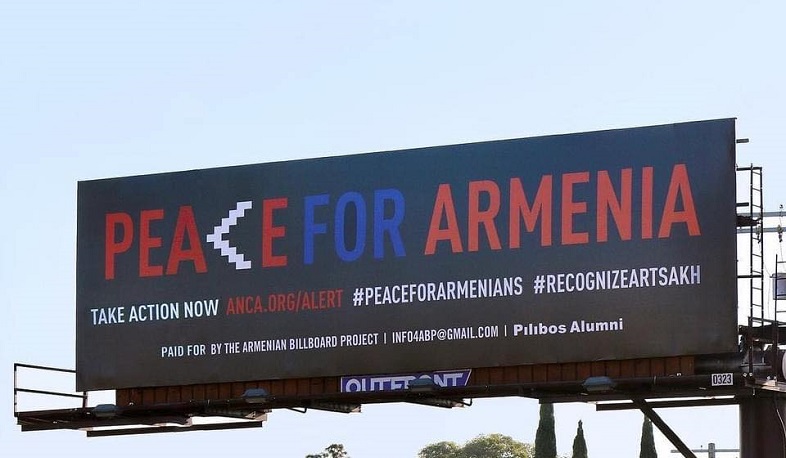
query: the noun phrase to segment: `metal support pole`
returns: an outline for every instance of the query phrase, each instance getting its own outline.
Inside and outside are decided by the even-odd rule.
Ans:
[[[740,458],[781,457],[786,457],[786,428],[784,428],[784,419],[786,419],[786,400],[782,399],[778,393],[762,393],[758,396],[740,399],[740,447],[741,451]]]
[[[778,345],[780,342],[778,332],[780,329],[780,323],[778,323],[778,256],[776,253],[775,258],[775,275],[772,282],[772,300],[773,306],[772,317],[773,321],[772,326],[772,345],[770,349],[770,361],[772,361],[770,372],[773,380],[778,380],[778,375],[781,365],[778,356]]]
[[[716,443],[710,442],[707,449],[701,448],[697,449],[693,449],[690,451],[701,453],[707,453],[709,458],[716,458],[717,453],[737,453],[741,451],[738,449],[725,449],[721,448],[721,449],[716,448]],[[679,453],[679,450],[672,450],[671,453]]]
[[[637,406],[652,422],[671,442],[685,458],[696,458],[696,456],[682,441],[677,435],[662,419],[644,399],[637,399],[633,401]]]
[[[14,397],[13,401],[14,417],[18,416],[17,415],[18,403],[17,381],[18,379],[17,375],[17,371],[18,365],[14,363],[14,372],[13,377],[14,377],[13,381],[14,385]]]

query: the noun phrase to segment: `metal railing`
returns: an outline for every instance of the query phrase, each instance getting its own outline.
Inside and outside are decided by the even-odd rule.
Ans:
[[[17,417],[18,409],[18,393],[25,393],[63,397],[82,399],[82,408],[86,408],[88,404],[88,392],[85,391],[80,394],[60,392],[56,391],[22,388],[18,386],[18,372],[20,368],[24,368],[37,370],[76,374],[76,370],[20,363],[14,363],[14,416]]]

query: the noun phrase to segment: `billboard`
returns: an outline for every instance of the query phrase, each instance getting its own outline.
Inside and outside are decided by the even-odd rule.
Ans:
[[[88,390],[324,376],[412,373],[482,367],[732,352],[736,344],[734,119],[718,120],[324,158],[85,181],[78,183],[76,341],[77,389]]]

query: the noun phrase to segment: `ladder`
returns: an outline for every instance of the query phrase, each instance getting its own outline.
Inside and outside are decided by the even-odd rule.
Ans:
[[[771,322],[773,330],[777,329],[777,325],[765,317],[764,274],[764,232],[763,223],[764,217],[763,194],[762,190],[763,184],[762,167],[750,165],[745,167],[738,167],[737,172],[749,172],[749,203],[738,203],[736,207],[747,207],[748,211],[737,216],[737,227],[749,227],[749,255],[748,272],[737,276],[742,279],[749,279],[749,302],[748,325],[745,345],[748,352],[748,373],[753,374],[755,348],[762,348],[764,344],[777,342],[777,336],[766,336],[764,331],[765,323]]]

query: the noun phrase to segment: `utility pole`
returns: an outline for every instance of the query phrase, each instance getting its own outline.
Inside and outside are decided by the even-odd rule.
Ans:
[[[716,449],[716,443],[710,442],[707,449],[702,448],[698,449],[692,449],[691,452],[707,453],[709,458],[716,458],[716,453],[740,452],[740,449]],[[671,450],[671,453],[680,453],[680,451],[676,450]]]

